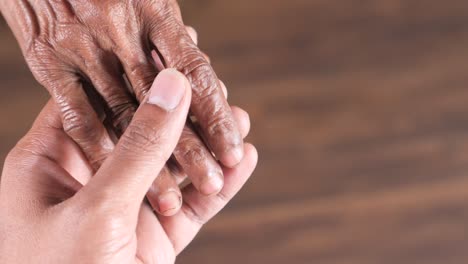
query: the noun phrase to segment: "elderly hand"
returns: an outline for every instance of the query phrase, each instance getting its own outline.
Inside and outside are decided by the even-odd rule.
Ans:
[[[0,263],[173,263],[176,257],[190,242],[202,226],[222,208],[239,190],[252,173],[257,161],[257,153],[251,144],[245,144],[243,160],[234,168],[223,167],[226,183],[218,195],[208,197],[199,193],[192,184],[183,189],[184,203],[182,210],[172,217],[156,217],[144,200],[145,195],[175,148],[184,127],[191,97],[189,84],[181,74],[177,77],[165,70],[154,83],[163,85],[153,85],[146,102],[142,103],[128,128],[109,157],[95,174],[80,147],[64,132],[59,110],[53,101],[48,103],[29,132],[10,153],[6,161],[0,186]]]
[[[114,137],[102,123],[103,114],[110,120],[111,126],[116,128],[115,134],[118,138],[126,129],[138,105],[145,97],[158,71],[164,68],[176,68],[187,76],[192,86],[191,114],[197,119],[203,141],[199,138],[192,125],[188,124],[174,153],[175,160],[163,170],[159,186],[154,189],[160,199],[171,190],[176,189],[177,182],[172,175],[179,179],[188,174],[200,192],[209,195],[219,192],[223,184],[222,170],[211,153],[227,167],[233,167],[242,159],[243,151],[242,129],[238,123],[222,92],[223,84],[218,80],[207,59],[189,35],[195,35],[193,29],[185,29],[176,0],[113,0],[109,1],[93,0],[80,1],[52,0],[33,1],[23,0],[0,0],[0,10],[15,34],[26,60],[36,79],[47,88],[59,109],[65,131],[83,150],[96,172],[114,148]],[[238,115],[247,116],[241,109],[235,109]],[[156,53],[157,63],[151,58]]]

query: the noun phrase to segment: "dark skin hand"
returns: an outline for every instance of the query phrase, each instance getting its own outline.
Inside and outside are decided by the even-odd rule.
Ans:
[[[191,85],[193,93],[190,110],[192,115],[197,119],[203,140],[199,138],[193,128],[193,124],[188,123],[174,152],[174,158],[163,171],[152,189],[155,194],[150,200],[156,200],[158,211],[166,215],[174,214],[177,210],[175,195],[181,198],[177,183],[188,175],[201,194],[210,195],[219,192],[224,184],[221,167],[211,153],[226,167],[233,167],[243,158],[243,141],[241,131],[222,91],[222,85],[211,67],[207,58],[199,49],[182,22],[179,6],[175,0],[85,0],[68,1],[64,0],[43,0],[39,1],[17,0],[0,0],[0,9],[16,37],[28,64],[36,79],[49,91],[59,110],[66,133],[81,147],[96,172],[115,147],[114,139],[125,131],[139,104],[145,97],[157,73],[164,68],[174,68],[185,74]],[[89,93],[100,99],[97,104],[88,100]],[[104,117],[111,122],[111,131],[101,122]],[[238,112],[246,116],[242,110],[233,110]],[[153,61],[155,51],[157,60]]]
[[[218,166],[206,148],[199,148],[192,143],[184,141],[190,138],[198,139],[198,144],[203,145],[203,141],[202,143],[187,124],[182,131],[181,139],[178,142],[173,154],[178,162],[182,160],[187,159],[184,163],[186,167],[180,167],[171,162],[166,167],[162,169],[159,176],[152,185],[147,196],[148,200],[154,209],[161,214],[168,216],[176,214],[182,205],[182,195],[178,185],[188,177],[190,178],[193,184],[202,194],[209,195],[218,193],[223,187],[223,183],[215,183],[216,189],[214,192],[204,189],[203,177],[197,177],[199,174],[205,176],[206,169],[213,165],[210,163],[213,159],[213,163]],[[250,122],[248,114],[240,108],[234,106],[231,107],[234,119],[241,132],[242,137],[245,138],[250,130]],[[161,72],[153,83],[152,87],[171,87],[180,73],[172,69],[166,69]],[[193,157],[187,157],[187,153],[191,153],[190,148],[199,149],[204,152],[199,155],[201,157],[211,157],[211,159],[204,158],[194,162]],[[212,175],[206,175],[210,179],[220,179]],[[191,176],[189,173],[195,173]]]

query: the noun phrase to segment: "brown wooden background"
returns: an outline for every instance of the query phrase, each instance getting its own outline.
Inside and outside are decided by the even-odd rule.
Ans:
[[[463,0],[238,0],[234,1],[184,0],[183,7],[186,22],[198,28],[202,48],[210,55],[220,76],[228,85],[231,103],[242,106],[250,112],[253,125],[250,140],[258,146],[260,153],[259,167],[251,181],[227,209],[207,226],[191,246],[179,259],[178,263],[276,263],[280,264],[339,263],[425,263],[468,263],[468,2]],[[25,131],[48,96],[34,83],[6,25],[0,27],[0,154],[3,158],[7,151]]]

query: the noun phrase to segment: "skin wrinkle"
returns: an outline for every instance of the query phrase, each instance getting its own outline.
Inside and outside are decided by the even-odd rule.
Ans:
[[[2,5],[2,12],[17,38],[29,66],[35,77],[50,93],[59,106],[65,129],[89,159],[94,169],[98,169],[113,147],[112,141],[94,109],[103,109],[107,115],[106,124],[111,124],[110,131],[117,135],[121,134],[129,124],[138,104],[146,95],[157,72],[154,62],[151,57],[151,51],[154,47],[159,53],[163,62],[170,67],[175,66],[189,77],[194,93],[192,111],[199,121],[204,132],[200,136],[196,133],[187,134],[187,137],[200,137],[181,141],[195,149],[190,154],[189,147],[179,144],[186,156],[196,164],[184,163],[185,174],[209,175],[210,170],[219,170],[219,166],[211,153],[223,155],[226,150],[242,143],[242,138],[238,132],[228,105],[222,93],[215,73],[185,29],[177,2],[172,0],[112,0],[108,1],[94,0],[78,0],[74,1],[58,0],[28,1],[0,0],[8,4]],[[88,99],[83,87],[85,83],[92,84],[91,88],[104,100],[99,101],[100,106],[95,108],[94,101]],[[122,77],[123,72],[131,85],[130,91]],[[118,66],[109,68],[110,64]],[[20,21],[14,21],[19,16]],[[213,145],[213,149],[206,148]]]
[[[76,17],[76,14],[74,9],[72,5],[69,1],[65,0],[50,0],[51,5],[56,14],[66,14],[68,18],[69,17],[72,18],[72,17]]]
[[[236,126],[225,114],[226,106],[216,99],[215,93],[219,98],[219,89],[215,89],[217,77],[209,75],[212,74],[211,67],[202,56],[190,55],[190,53],[182,55],[174,60],[175,62],[174,66],[182,71],[192,83],[193,91],[195,96],[192,100],[192,111],[197,116],[201,116],[200,122],[206,125],[201,128],[208,136],[209,145],[213,148],[215,152],[221,153],[225,152],[242,143],[241,137],[236,132]],[[211,136],[222,134],[231,140],[231,145],[228,145],[210,140]],[[199,108],[199,105],[209,106],[212,108]],[[189,60],[194,57],[199,60]],[[197,54],[196,48],[192,51]],[[205,103],[210,100],[215,102]],[[212,119],[203,118],[208,116]]]
[[[202,163],[203,165],[206,158],[205,157],[205,153],[201,146],[196,142],[189,138],[184,140],[179,143],[182,147],[174,153],[174,154],[179,162],[179,163],[190,164],[194,164],[194,166],[202,166]]]
[[[15,20],[22,28],[27,29],[21,33],[23,34],[16,33],[17,39],[21,34],[21,39],[20,43],[23,47],[24,50],[29,50],[34,42],[33,39],[41,34],[41,30],[39,26],[39,19],[37,15],[29,2],[25,0],[19,0],[17,8],[14,8],[13,11],[15,13],[25,13],[26,15],[21,17],[25,20],[19,19]],[[18,8],[22,11],[17,11]]]
[[[80,113],[85,112],[85,110],[80,110],[82,109],[78,106],[73,107],[68,104],[67,105],[61,108],[64,114],[63,115],[64,122],[69,124],[71,125],[68,125],[64,126],[64,130],[68,133],[70,134],[74,132],[74,131],[78,131],[82,130],[86,133],[91,133],[93,138],[95,133],[97,133],[92,125],[88,120],[87,118],[83,118],[83,114]]]
[[[113,116],[113,126],[117,128],[118,128],[118,133],[121,134],[124,132],[130,123],[132,119],[132,117],[136,110],[136,108],[132,102],[124,103],[118,103],[116,104],[111,107],[112,108]]]
[[[174,151],[174,155],[177,161],[184,169],[193,173],[193,176],[198,176],[191,179],[199,184],[212,174],[223,175],[220,167],[202,141],[196,139],[194,130],[190,126],[186,126],[183,132],[180,140],[178,144],[179,147]]]
[[[201,60],[197,63],[193,62],[193,68],[185,68],[184,73],[189,80],[198,80],[198,82],[193,83],[193,91],[197,96],[192,101],[192,110],[196,116],[201,116],[200,122],[206,124],[202,128],[208,136],[212,136],[220,134],[225,134],[226,137],[234,139],[231,146],[220,143],[218,142],[208,141],[208,143],[215,152],[224,152],[229,150],[233,146],[241,144],[241,141],[234,140],[241,137],[235,134],[236,130],[235,124],[226,116],[225,107],[223,104],[218,101],[214,100],[216,93],[219,97],[220,90],[214,89],[215,85],[214,83],[217,77],[210,77],[209,75],[211,71],[205,69],[209,66],[206,61]],[[208,105],[212,108],[199,108],[200,105]],[[210,119],[206,119],[207,116],[214,117]],[[215,101],[211,103],[206,103],[206,101],[211,101]],[[194,78],[195,76],[199,78]]]
[[[51,43],[59,34],[57,30],[61,22],[57,20],[58,17],[54,9],[48,1],[33,1],[32,5],[36,10],[39,9],[43,10],[45,14],[38,16],[38,26],[42,32],[38,36],[38,38],[43,40],[43,41]],[[61,15],[59,17],[62,17],[62,13]]]
[[[62,4],[62,1],[57,2],[56,0],[54,3],[54,5],[53,5],[48,1],[44,1],[40,3],[39,4],[39,5],[42,4],[45,6],[44,10],[46,10],[47,18],[51,17],[53,21],[55,21],[59,18],[60,19],[62,19],[65,14],[59,11],[60,12],[60,16],[57,16],[56,8],[58,8],[58,6]],[[53,27],[54,25],[50,23],[46,23]],[[53,32],[51,31],[49,30],[49,32]]]
[[[69,88],[64,90],[60,92],[62,93],[56,95],[55,98],[56,103],[60,109],[64,112],[68,112],[70,107],[69,103],[69,98],[74,88]],[[77,81],[78,80],[69,80],[68,82],[64,83],[63,82],[64,87],[71,87],[79,85]],[[68,124],[64,124],[64,126],[66,125]]]
[[[150,155],[158,159],[167,160],[169,159],[169,156],[162,156],[162,150],[155,144],[163,139],[167,139],[171,137],[167,132],[167,131],[156,129],[149,123],[145,120],[134,120],[132,123],[132,129],[127,131],[127,132],[120,140],[123,149],[128,152],[135,151],[135,145],[137,150],[141,153],[147,153],[144,155]],[[133,153],[129,153],[130,156]]]

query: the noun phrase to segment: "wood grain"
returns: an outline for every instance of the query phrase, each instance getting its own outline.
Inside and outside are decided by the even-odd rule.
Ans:
[[[178,263],[295,263],[355,264],[378,263],[468,263],[468,257],[468,19],[468,2],[459,0],[444,1],[390,0],[289,0],[239,0],[235,1],[185,0],[182,5],[186,23],[197,28],[200,38],[200,46],[209,54],[220,77],[228,86],[231,103],[248,109],[252,120],[252,132],[248,140],[257,144],[260,154],[260,164],[252,179],[226,210],[206,226],[191,246],[179,258]],[[2,95],[0,99],[0,155],[4,155],[25,131],[48,96],[32,79],[7,27],[3,24],[0,28],[0,79]]]

